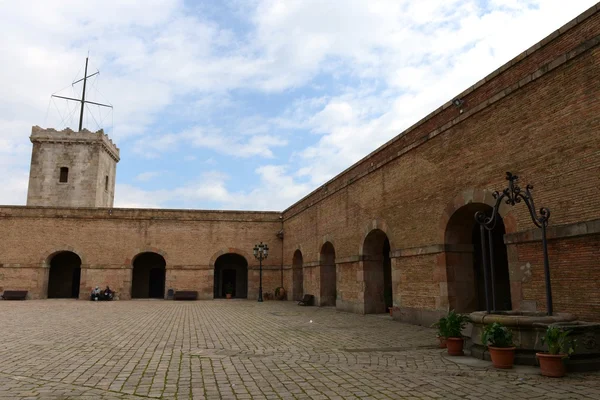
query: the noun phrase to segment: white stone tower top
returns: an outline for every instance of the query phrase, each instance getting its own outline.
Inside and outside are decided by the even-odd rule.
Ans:
[[[92,132],[86,129],[76,132],[68,128],[64,130],[45,129],[34,125],[30,138],[33,145],[27,201],[27,206],[72,207],[113,207],[116,172],[116,165],[120,159],[118,148],[102,130]]]

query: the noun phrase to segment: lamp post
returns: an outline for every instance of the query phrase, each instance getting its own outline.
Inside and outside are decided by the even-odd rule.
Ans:
[[[259,289],[258,302],[263,302],[262,291],[262,260],[268,258],[268,245],[261,242],[253,247],[253,253],[256,259],[258,259],[260,268],[259,271]]]

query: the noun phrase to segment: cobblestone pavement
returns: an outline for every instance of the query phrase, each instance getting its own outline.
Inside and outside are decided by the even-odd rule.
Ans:
[[[0,301],[0,399],[135,399],[152,398],[175,399],[240,399],[455,398],[589,398],[600,399],[600,374],[573,374],[563,379],[552,379],[516,371],[498,371],[454,362],[437,349],[433,331],[427,328],[398,323],[385,316],[366,316],[337,312],[331,308],[300,307],[291,302],[224,300],[187,302],[151,300],[123,301],[104,303],[69,300],[42,300],[19,302]]]

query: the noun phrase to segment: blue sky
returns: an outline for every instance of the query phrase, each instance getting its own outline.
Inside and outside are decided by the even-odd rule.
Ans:
[[[168,0],[72,1],[0,2],[0,33],[6,40],[0,59],[4,81],[0,88],[0,167],[7,172],[0,177],[0,204],[25,204],[31,147],[28,138],[32,125],[57,128],[76,127],[78,118],[63,118],[69,110],[65,101],[49,100],[49,94],[79,95],[80,87],[73,93],[68,85],[81,72],[86,53],[90,52],[90,71],[102,71],[88,91],[89,99],[114,104],[113,114],[92,107],[85,124],[91,131],[103,127],[121,149],[121,161],[118,165],[115,207],[142,207],[279,210],[284,209],[574,17],[594,5],[595,1],[523,0],[430,0],[419,2],[404,0],[301,0],[196,1]]]

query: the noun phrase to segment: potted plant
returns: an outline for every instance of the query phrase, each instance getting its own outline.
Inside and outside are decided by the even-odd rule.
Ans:
[[[514,361],[515,351],[516,347],[514,346],[512,338],[512,331],[501,323],[495,322],[493,324],[487,325],[482,333],[482,337],[481,340],[483,344],[488,346],[488,348],[492,362],[495,368],[504,368],[502,369],[512,368]]]
[[[569,357],[574,351],[576,341],[567,338],[571,332],[570,330],[562,329],[558,326],[548,325],[545,336],[541,338],[542,344],[547,344],[548,348],[548,353],[535,353],[540,363],[541,374],[544,376],[553,377],[563,377],[566,373],[566,369],[562,359]]]
[[[283,300],[285,297],[285,293],[286,295],[285,289],[282,287],[277,287],[274,294],[276,299],[279,300]]]
[[[439,347],[442,348],[446,348],[447,346],[447,331],[446,324],[447,326],[447,321],[446,317],[441,317],[438,322],[434,323],[432,327],[437,329],[437,337],[440,343],[439,342]]]
[[[445,318],[446,320],[445,331],[447,336],[446,345],[449,355],[454,356],[460,356],[464,355],[463,351],[464,341],[462,334],[462,332],[467,322],[471,322],[467,315],[458,314],[452,309]]]
[[[231,283],[227,283],[225,286],[225,291],[227,300],[232,298],[233,289],[233,285]]]

